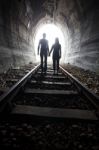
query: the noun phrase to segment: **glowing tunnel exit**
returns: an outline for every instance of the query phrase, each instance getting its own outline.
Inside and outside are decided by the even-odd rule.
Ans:
[[[38,55],[37,54],[37,50],[39,41],[42,37],[43,33],[46,33],[46,39],[48,40],[49,46],[49,50],[50,50],[52,46],[55,42],[55,38],[58,37],[59,39],[60,45],[61,43],[62,51],[62,55],[63,57],[64,45],[65,45],[63,33],[62,32],[56,25],[52,24],[48,24],[44,25],[38,28],[35,35],[35,48],[36,58],[38,62],[40,60],[40,56]],[[48,57],[48,61],[49,63],[52,59],[52,57]]]

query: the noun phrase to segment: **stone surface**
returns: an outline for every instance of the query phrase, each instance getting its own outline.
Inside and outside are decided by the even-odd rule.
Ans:
[[[33,46],[32,39],[28,26],[28,23],[30,19],[28,15],[29,15],[28,13],[31,13],[32,16],[32,9],[29,9],[29,12],[27,12],[27,10],[26,5],[28,8],[29,3],[25,4],[23,2],[15,0],[16,1],[9,0],[11,1],[3,0],[5,1],[0,1],[0,72],[2,72],[6,70],[11,67],[14,67],[23,65],[27,64],[31,61],[35,61],[35,54],[33,50]]]
[[[15,123],[11,121],[7,122],[8,121],[2,122],[0,122],[0,148],[3,149],[23,149],[27,150],[38,149],[44,150],[49,149],[53,149],[53,148],[58,150],[62,149],[62,150],[66,149],[67,150],[77,150],[79,149],[84,150],[82,149],[87,150],[91,149],[94,150],[98,150],[99,148],[99,129],[98,124],[91,123],[87,123],[81,122],[83,123],[77,122],[73,122],[69,121],[63,122],[57,122],[45,120],[38,122],[34,121],[30,123],[24,122],[23,124],[22,122],[16,123],[18,122]]]
[[[40,26],[37,24],[46,24],[46,22],[53,22],[60,27],[64,35],[65,45],[65,49],[62,60],[64,63],[68,62],[77,66],[95,71],[95,72],[99,72],[99,16],[99,0],[58,0],[57,1],[51,0],[46,1],[44,0],[41,1],[37,0],[13,0],[8,1],[6,0],[1,0],[0,3],[0,72],[7,70],[11,66],[15,67],[16,66],[26,64],[31,61],[35,63],[36,56],[35,58],[34,44],[36,31]]]
[[[66,64],[62,66],[64,67],[64,68],[75,77],[81,82],[88,88],[93,92],[98,95],[99,95],[99,74],[96,73],[89,70],[83,69],[80,68],[69,64]]]

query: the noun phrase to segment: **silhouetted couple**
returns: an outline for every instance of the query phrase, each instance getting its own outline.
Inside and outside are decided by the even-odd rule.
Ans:
[[[38,55],[39,53],[39,49],[40,51],[41,65],[41,73],[45,73],[46,75],[47,67],[47,56],[51,56],[50,55],[53,50],[53,67],[54,73],[54,75],[56,70],[58,72],[56,72],[58,75],[59,67],[59,61],[61,57],[61,44],[59,43],[59,39],[57,38],[56,37],[55,42],[52,46],[50,51],[49,53],[49,49],[48,40],[46,40],[46,35],[47,34],[43,33],[43,38],[39,41],[38,50]]]

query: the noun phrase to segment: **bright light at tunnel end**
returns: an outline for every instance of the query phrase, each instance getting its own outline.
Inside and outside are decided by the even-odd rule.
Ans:
[[[52,24],[44,24],[46,25],[39,26],[37,29],[35,36],[35,48],[36,60],[39,61],[40,60],[40,56],[38,55],[37,54],[37,49],[39,41],[42,37],[43,33],[46,33],[46,38],[48,41],[49,45],[49,49],[50,51],[51,47],[55,42],[55,38],[58,37],[59,39],[59,41],[62,47],[62,57],[64,54],[64,47],[65,43],[64,40],[65,42],[64,38],[63,33],[60,29],[60,27],[59,29],[56,25]],[[48,62],[51,62],[52,61],[52,57],[48,57]]]

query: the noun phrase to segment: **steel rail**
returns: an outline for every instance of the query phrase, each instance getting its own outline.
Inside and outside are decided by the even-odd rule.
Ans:
[[[95,103],[98,102],[99,102],[99,97],[88,89],[88,88],[83,85],[80,81],[67,71],[61,66],[60,65],[60,69],[66,76],[67,74],[67,76],[71,81],[77,88],[79,92],[80,93],[87,97],[88,99],[96,109],[96,113],[99,113],[99,106]]]
[[[22,78],[13,86],[5,93],[2,95],[1,94],[0,101],[0,113],[2,113],[5,107],[6,105],[7,107],[11,105],[11,101],[16,95],[19,91],[25,84],[29,79],[32,75],[34,73],[39,69],[40,65],[38,65],[35,67]]]

